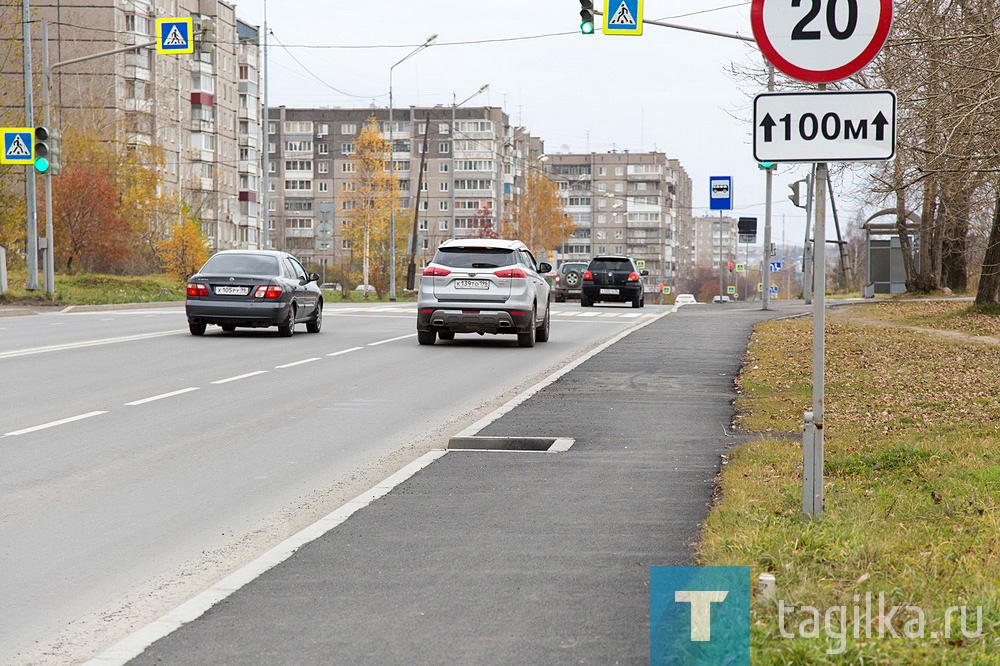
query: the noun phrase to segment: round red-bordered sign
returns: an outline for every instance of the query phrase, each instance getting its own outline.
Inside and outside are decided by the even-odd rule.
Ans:
[[[754,37],[765,58],[777,69],[792,78],[811,83],[829,83],[849,77],[862,69],[877,55],[887,40],[892,20],[892,0],[751,0],[751,24]]]

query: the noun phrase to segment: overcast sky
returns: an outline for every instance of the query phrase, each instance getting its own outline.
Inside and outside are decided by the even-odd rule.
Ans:
[[[731,64],[750,65],[764,62],[754,43],[647,25],[642,36],[580,35],[579,0],[269,0],[266,5],[268,26],[271,32],[269,104],[293,107],[387,107],[389,98],[389,69],[435,33],[437,42],[393,68],[393,96],[395,107],[460,103],[488,82],[491,88],[465,104],[503,106],[514,122],[544,140],[546,152],[660,151],[680,161],[692,180],[694,215],[710,214],[708,194],[710,176],[733,176],[734,216],[757,215],[762,234],[764,218],[764,177],[753,157],[751,121],[753,95],[764,91],[735,79],[729,72]],[[749,0],[644,0],[644,18],[752,37]],[[805,165],[783,165],[774,178],[774,242],[802,243],[805,215],[787,200],[787,184],[806,175]],[[237,15],[246,22],[263,26],[265,0],[237,2]]]

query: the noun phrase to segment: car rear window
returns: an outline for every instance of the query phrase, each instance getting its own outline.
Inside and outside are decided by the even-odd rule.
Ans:
[[[447,248],[438,248],[432,263],[455,268],[495,268],[517,264],[517,256],[515,251],[502,248],[460,247],[451,247]]]
[[[246,254],[221,254],[211,257],[200,272],[212,274],[256,275],[275,276],[280,275],[279,261],[273,256]]]
[[[631,272],[633,269],[631,263],[627,260],[594,260],[590,266],[590,270],[607,271],[627,271]]]

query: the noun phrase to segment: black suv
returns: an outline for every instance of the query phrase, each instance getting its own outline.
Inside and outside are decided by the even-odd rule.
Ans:
[[[555,277],[553,294],[555,302],[564,302],[569,298],[580,298],[584,272],[589,265],[585,262],[567,262],[560,265]]]
[[[633,308],[644,307],[644,286],[642,277],[649,274],[646,270],[639,271],[631,258],[624,256],[598,256],[593,258],[583,275],[581,302],[582,307],[591,307],[595,301],[631,302]]]

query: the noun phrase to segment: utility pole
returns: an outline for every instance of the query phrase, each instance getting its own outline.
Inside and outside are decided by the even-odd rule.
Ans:
[[[423,182],[426,157],[428,150],[430,115],[428,112],[425,119],[425,128],[422,146],[420,164],[418,174],[418,179],[413,218],[410,248],[410,253],[407,271],[406,282],[406,290],[413,290],[415,287],[415,257],[417,242],[418,222]]]
[[[28,271],[26,289],[30,291],[39,289],[38,276],[37,217],[35,169],[31,163],[27,168],[25,176],[26,190],[27,226],[26,262]],[[33,80],[29,0],[22,0],[22,20],[23,56],[26,126],[34,131],[33,90]]]
[[[55,298],[54,283],[54,246],[52,196],[52,165],[45,174],[45,249],[44,282],[46,295],[51,299]],[[48,22],[43,20],[41,26],[42,35],[43,101],[43,125],[51,130],[50,117],[50,98],[51,72],[49,64]]]

